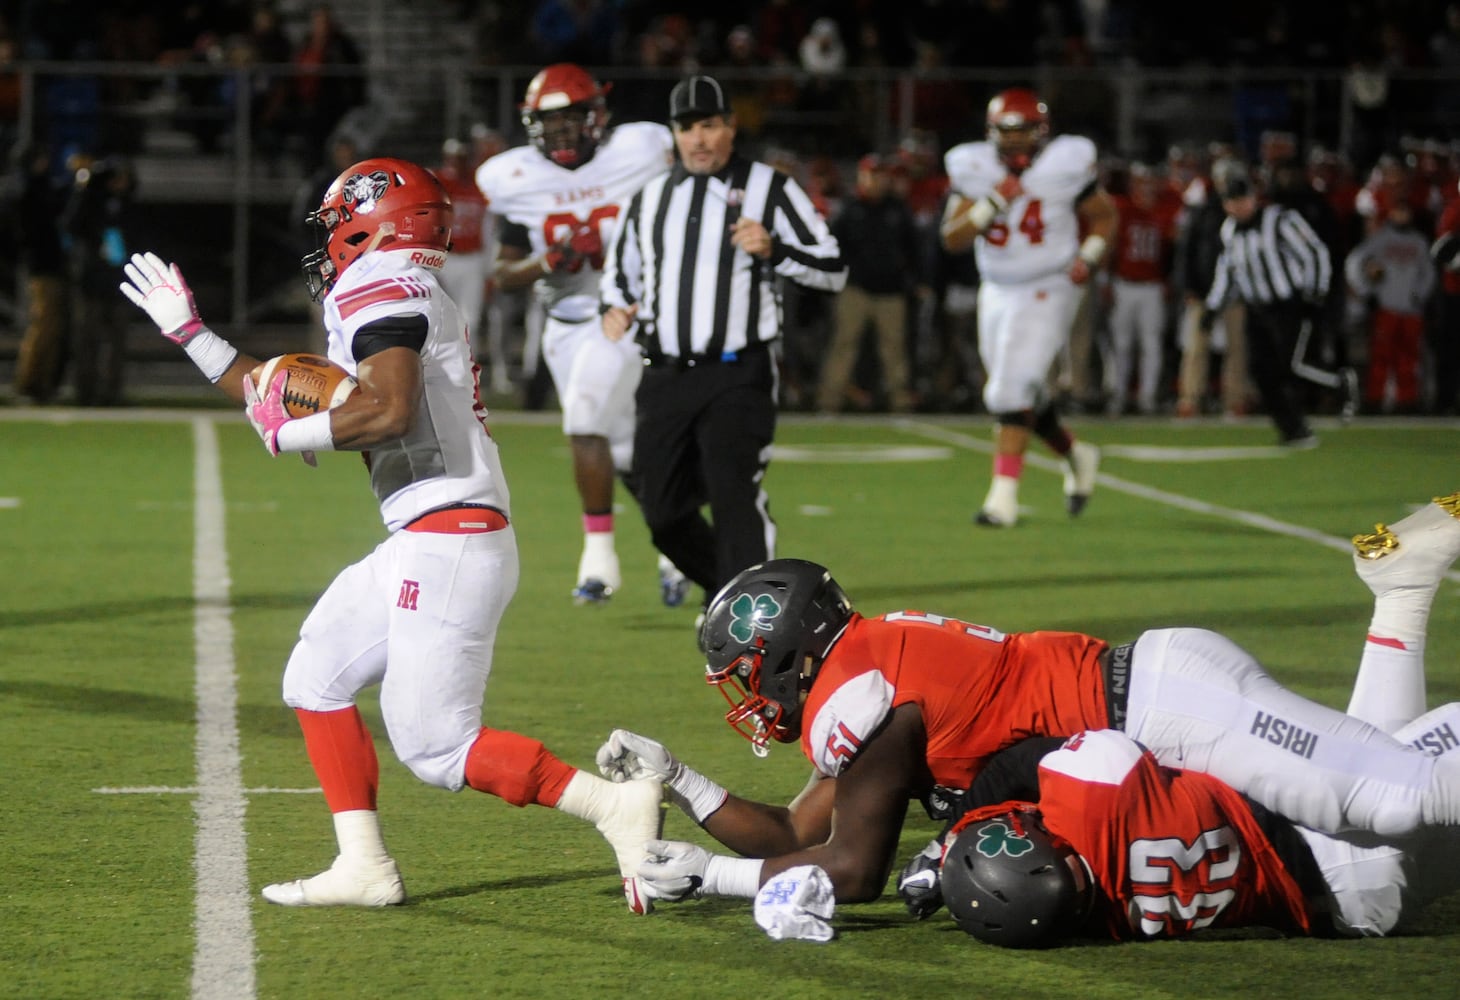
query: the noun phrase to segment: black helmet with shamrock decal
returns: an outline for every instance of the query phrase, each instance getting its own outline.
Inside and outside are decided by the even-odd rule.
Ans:
[[[1046,829],[1040,813],[1033,805],[1005,803],[967,814],[950,830],[941,870],[941,888],[946,905],[960,927],[981,941],[1015,949],[1048,946],[1082,927],[1090,913],[1097,893],[1088,866],[1070,844]]]
[[[757,755],[765,756],[769,736],[780,742],[793,742],[799,737],[801,704],[825,657],[853,614],[852,603],[824,566],[801,559],[773,559],[744,570],[725,585],[708,605],[699,634],[699,647],[707,656],[706,673],[708,683],[718,686],[732,707],[725,717],[733,728],[750,740]]]

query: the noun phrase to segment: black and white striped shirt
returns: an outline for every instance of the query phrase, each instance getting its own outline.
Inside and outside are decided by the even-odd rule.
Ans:
[[[808,196],[794,180],[769,165],[734,155],[721,171],[711,176],[692,175],[681,164],[650,182],[632,198],[620,216],[599,287],[603,307],[638,305],[639,339],[648,358],[717,358],[773,340],[781,334],[782,318],[775,276],[780,275],[808,287],[837,293],[844,287],[847,273],[838,244]],[[773,248],[769,261],[755,258],[731,244],[730,226],[741,214],[760,221],[771,234]]]
[[[1208,310],[1218,310],[1231,298],[1258,307],[1288,302],[1317,302],[1327,295],[1331,279],[1332,263],[1329,251],[1317,233],[1297,210],[1274,204],[1262,207],[1248,224],[1239,224],[1235,218],[1227,218],[1221,228],[1222,251],[1216,265],[1215,277],[1205,303]]]

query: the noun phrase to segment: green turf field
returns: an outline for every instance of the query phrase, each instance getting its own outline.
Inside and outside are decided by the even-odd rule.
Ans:
[[[1247,938],[1007,954],[972,942],[945,917],[914,925],[894,896],[838,912],[836,942],[771,942],[753,923],[747,901],[711,900],[663,906],[646,919],[624,913],[611,851],[592,828],[551,810],[515,808],[468,790],[456,796],[417,783],[381,743],[383,827],[412,899],[391,911],[285,910],[261,901],[260,885],[317,872],[333,859],[333,836],[291,713],[278,701],[279,676],[299,623],[329,578],[383,535],[358,457],[324,454],[318,470],[265,454],[252,430],[231,412],[0,411],[0,755],[8,781],[0,838],[5,945],[0,951],[0,996],[23,998],[318,997],[953,997],[1164,998],[1453,996],[1460,962],[1460,897],[1431,907],[1413,936],[1361,943]],[[1347,537],[1460,485],[1460,424],[1321,426],[1317,451],[1281,452],[1267,424],[1087,423],[1077,429],[1106,448],[1102,484],[1082,519],[1067,520],[1052,464],[1032,459],[1023,486],[1024,523],[1006,533],[970,526],[988,478],[986,419],[943,421],[785,420],[768,481],[783,554],[826,562],[864,612],[920,607],[1009,629],[1074,628],[1124,642],[1153,624],[1213,626],[1253,649],[1282,682],[1335,707],[1345,703],[1369,615],[1369,594],[1351,573]],[[524,572],[502,630],[485,710],[489,724],[528,733],[582,767],[613,726],[637,728],[742,795],[786,802],[809,773],[796,747],[779,747],[763,762],[722,721],[724,701],[705,685],[693,640],[694,607],[662,608],[645,530],[627,500],[618,520],[625,586],[609,607],[575,609],[568,598],[581,542],[566,448],[554,419],[503,418],[495,427],[509,475]],[[1452,576],[1437,602],[1428,647],[1431,704],[1460,697],[1460,576]],[[898,866],[936,829],[913,807]],[[710,842],[676,811],[666,835]],[[365,715],[382,739],[376,704],[366,701]]]

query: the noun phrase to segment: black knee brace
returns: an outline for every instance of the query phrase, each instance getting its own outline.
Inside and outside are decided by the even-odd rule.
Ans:
[[[1001,425],[1019,427],[1030,429],[1035,426],[1035,413],[1031,410],[1022,410],[1010,412],[994,414],[997,423]]]

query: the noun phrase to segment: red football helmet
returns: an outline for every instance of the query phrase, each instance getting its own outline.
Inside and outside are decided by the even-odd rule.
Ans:
[[[557,63],[544,68],[530,81],[520,108],[522,122],[531,141],[543,155],[560,166],[573,169],[589,161],[603,137],[610,117],[605,98],[612,85],[602,85],[581,67],[570,63]]]
[[[303,257],[302,264],[312,299],[318,300],[352,262],[369,251],[384,249],[412,251],[421,254],[420,263],[438,268],[444,263],[451,236],[453,208],[447,191],[430,171],[406,160],[373,157],[345,169],[327,189],[320,207],[304,220],[316,230],[320,247]]]
[[[1014,88],[999,92],[987,105],[986,121],[989,141],[994,144],[1001,158],[1012,172],[1019,173],[1028,167],[1047,139],[1049,131],[1048,108],[1033,91],[1022,88]]]

